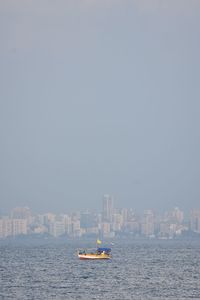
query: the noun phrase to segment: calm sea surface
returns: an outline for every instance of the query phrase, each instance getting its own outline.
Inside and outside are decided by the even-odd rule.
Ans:
[[[98,299],[142,299],[200,299],[200,241],[146,241],[130,240],[116,241],[112,248],[113,257],[112,260],[95,261],[80,261],[75,254],[77,248],[81,247],[93,247],[96,242],[88,241],[70,241],[64,240],[60,241],[50,240],[36,241],[38,240],[28,240],[24,241],[9,241],[0,242],[0,299]]]

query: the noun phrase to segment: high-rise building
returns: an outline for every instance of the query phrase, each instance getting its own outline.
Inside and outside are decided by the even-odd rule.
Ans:
[[[111,231],[110,224],[111,223],[105,222],[104,221],[101,225],[101,230],[103,237],[109,237]]]
[[[103,211],[102,213],[103,221],[110,222],[112,222],[114,210],[114,203],[113,196],[111,196],[107,194],[103,196]]]
[[[50,234],[54,236],[55,237],[57,237],[65,234],[65,223],[61,221],[57,221],[50,223],[49,230]]]
[[[11,214],[11,218],[14,219],[26,219],[27,223],[27,225],[31,224],[33,221],[32,213],[30,209],[31,208],[25,207],[17,207],[13,209]]]
[[[149,236],[154,235],[155,227],[155,218],[154,214],[152,210],[146,210],[144,213],[143,220],[141,226],[141,233],[146,236]]]
[[[12,231],[13,236],[22,235],[22,234],[25,235],[27,234],[27,220],[25,219],[12,219],[12,221],[13,229],[12,227],[13,233]]]
[[[9,236],[13,236],[21,234],[27,234],[27,224],[25,219],[11,219],[6,217],[2,219],[0,219],[0,238],[5,238]]]
[[[128,221],[128,209],[127,208],[123,208],[121,211],[121,212],[123,223],[124,226]]]
[[[75,237],[80,237],[81,234],[80,221],[79,219],[76,219],[72,220],[72,236]]]
[[[190,229],[195,232],[200,233],[200,209],[193,209],[190,214]]]
[[[172,213],[172,221],[176,223],[180,223],[179,224],[183,222],[184,216],[183,210],[182,212],[178,207],[175,207],[172,212],[171,215]]]
[[[116,232],[117,231],[121,231],[123,223],[123,216],[119,213],[114,213],[113,215],[112,230]]]

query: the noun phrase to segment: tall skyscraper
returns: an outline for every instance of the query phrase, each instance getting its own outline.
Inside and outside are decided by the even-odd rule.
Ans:
[[[109,222],[113,222],[112,221],[114,210],[114,201],[113,196],[107,194],[103,196],[103,211],[102,213],[103,221]]]

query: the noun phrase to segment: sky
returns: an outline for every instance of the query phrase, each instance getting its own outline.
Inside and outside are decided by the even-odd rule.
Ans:
[[[103,194],[110,194],[114,196],[116,207],[127,207],[140,211],[151,208],[155,210],[167,210],[177,206],[184,210],[200,207],[200,35],[200,0],[57,0],[0,0],[0,212],[9,212],[13,207],[26,206],[37,212],[78,210],[91,209],[101,210]]]

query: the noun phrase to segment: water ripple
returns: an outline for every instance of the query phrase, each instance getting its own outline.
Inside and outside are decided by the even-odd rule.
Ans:
[[[133,241],[116,242],[113,251],[113,259],[108,261],[80,261],[74,254],[76,251],[77,243],[73,241],[56,244],[46,244],[44,243],[37,245],[25,243],[0,245],[0,299],[71,299],[109,299],[119,300],[134,299],[138,300],[155,299],[200,299],[200,241],[189,244],[184,241],[160,241],[148,242],[131,240]],[[86,246],[91,247],[90,242],[87,241]]]

